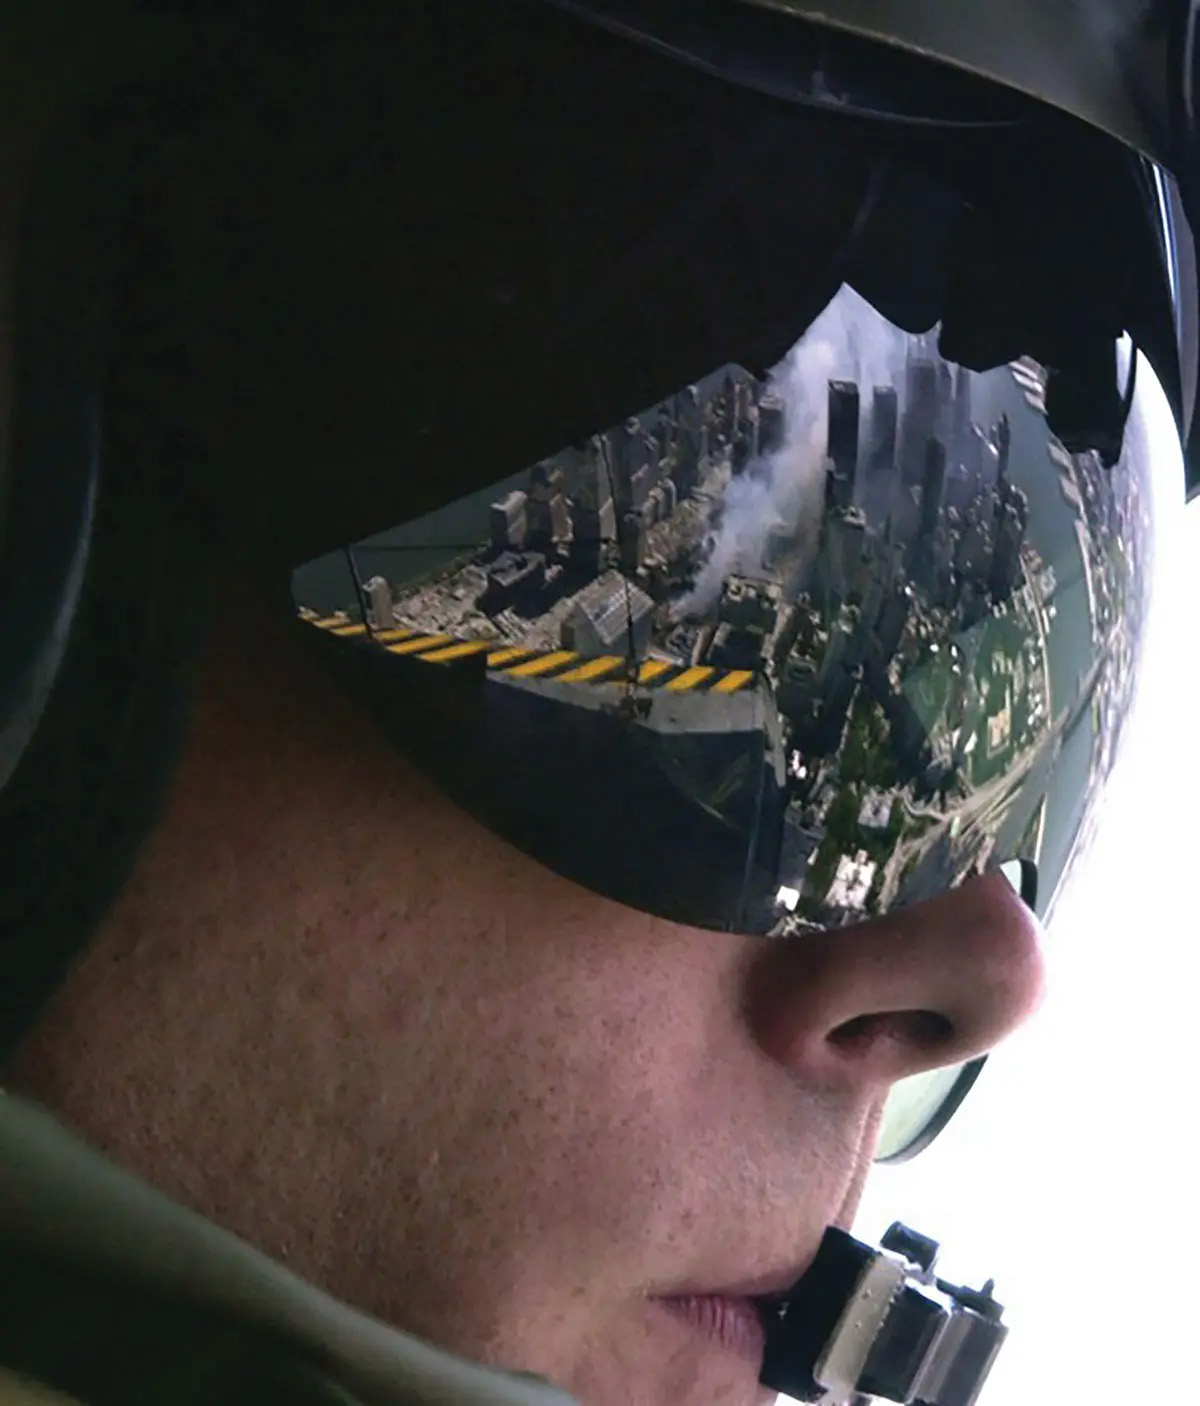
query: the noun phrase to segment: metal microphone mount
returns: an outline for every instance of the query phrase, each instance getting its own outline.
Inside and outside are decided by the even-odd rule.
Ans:
[[[769,1388],[820,1406],[866,1406],[875,1398],[915,1406],[973,1406],[1009,1329],[1000,1321],[1003,1309],[992,1297],[993,1280],[976,1291],[934,1277],[939,1244],[896,1221],[875,1248],[838,1229],[828,1229],[812,1266],[781,1299],[759,1302],[767,1339],[760,1381]]]

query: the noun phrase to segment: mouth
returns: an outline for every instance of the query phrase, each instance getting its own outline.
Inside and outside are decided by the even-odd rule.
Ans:
[[[761,1367],[765,1350],[766,1337],[759,1307],[755,1299],[748,1296],[710,1295],[706,1294],[663,1298],[655,1300],[664,1310],[691,1327],[697,1335],[754,1364],[757,1369]]]
[[[816,1248],[802,1260],[784,1269],[723,1283],[715,1276],[704,1286],[683,1285],[677,1291],[649,1299],[659,1319],[669,1319],[705,1352],[719,1355],[727,1364],[738,1363],[741,1371],[754,1376],[753,1400],[757,1406],[771,1406],[778,1398],[778,1392],[759,1383],[766,1353],[768,1319],[778,1304],[785,1299],[816,1258]]]

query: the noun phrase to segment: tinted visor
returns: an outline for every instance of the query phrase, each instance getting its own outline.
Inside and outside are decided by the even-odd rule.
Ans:
[[[301,567],[294,575],[295,604],[403,751],[490,829],[565,877],[639,910],[706,928],[787,937],[864,920],[943,892],[973,875],[1024,859],[1024,894],[1044,917],[1088,834],[1136,679],[1149,547],[1150,473],[1136,401],[1121,461],[1106,470],[1095,454],[1070,455],[1046,427],[1044,369],[1027,361],[976,374],[939,357],[936,333],[910,337],[844,288],[765,383],[733,366],[477,494]],[[912,1148],[966,1088],[958,1069],[898,1085],[879,1154]]]

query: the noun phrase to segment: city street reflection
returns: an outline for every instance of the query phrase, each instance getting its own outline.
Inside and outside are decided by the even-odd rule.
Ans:
[[[472,774],[519,812],[522,782],[555,817],[556,844],[588,808],[608,808],[642,862],[679,869],[682,832],[666,810],[647,815],[646,791],[634,804],[610,777],[579,788],[536,776],[536,759],[486,775],[522,709],[564,778],[575,748],[584,775],[587,728],[623,727],[638,763],[728,837],[734,865],[745,865],[745,904],[726,924],[783,935],[848,923],[935,894],[975,873],[1019,856],[1037,861],[1042,913],[1089,835],[1135,675],[1149,541],[1148,472],[1133,425],[1120,463],[1106,471],[1094,454],[1069,455],[1045,424],[1045,370],[1028,359],[979,375],[940,358],[935,332],[908,337],[845,289],[765,383],[734,366],[460,503],[357,544],[348,558],[327,557],[296,572],[296,600],[305,618],[344,638],[444,669],[473,662],[482,672],[489,732]],[[561,869],[541,829],[513,821],[517,842]],[[581,876],[617,897],[647,905],[602,866]],[[664,896],[666,916],[697,916]]]

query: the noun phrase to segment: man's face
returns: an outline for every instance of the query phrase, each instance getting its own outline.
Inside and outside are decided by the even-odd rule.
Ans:
[[[757,1363],[703,1336],[660,1302],[662,1297],[781,1288],[800,1274],[830,1223],[850,1225],[870,1160],[883,1094],[897,1077],[984,1051],[1031,1010],[1041,980],[1035,926],[1002,878],[991,878],[891,919],[781,944],[713,933],[646,918],[574,889],[485,836],[472,834],[470,872],[488,871],[461,917],[484,951],[459,949],[453,988],[432,1015],[442,1070],[429,1078],[450,1096],[418,1184],[427,1219],[423,1278],[439,1287],[406,1305],[408,1321],[469,1354],[538,1368],[597,1406],[717,1406],[772,1398],[757,1385]],[[456,818],[464,838],[474,827]]]
[[[896,1078],[985,1051],[1033,1009],[1042,979],[1036,925],[1000,876],[975,881],[940,899],[858,927],[783,942],[713,933],[643,916],[567,883],[495,838],[426,785],[327,685],[281,652],[278,669],[251,630],[252,663],[211,669],[171,805],[119,907],[28,1049],[17,1077],[112,1155],[349,1302],[464,1356],[552,1377],[590,1406],[750,1406],[761,1398],[757,1362],[708,1339],[660,1302],[664,1297],[781,1288],[802,1271],[830,1222],[849,1224],[870,1158],[881,1099]],[[279,700],[309,696],[315,706],[285,709]]]

